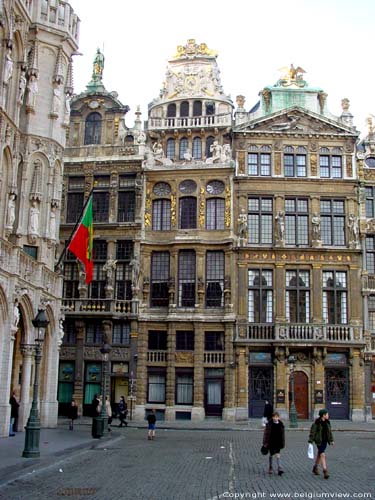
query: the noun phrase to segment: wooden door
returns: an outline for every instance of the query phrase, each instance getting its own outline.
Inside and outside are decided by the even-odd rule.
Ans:
[[[294,385],[295,403],[298,419],[308,419],[308,379],[307,375],[303,372],[299,371],[294,371]],[[289,390],[290,401],[291,399],[291,384]]]

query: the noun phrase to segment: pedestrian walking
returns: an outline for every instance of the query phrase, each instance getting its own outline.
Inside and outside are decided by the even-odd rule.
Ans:
[[[112,422],[112,409],[110,401],[108,396],[106,396],[106,409],[108,420],[107,418],[108,432],[111,432],[111,428],[110,426]]]
[[[128,426],[128,423],[126,422],[127,410],[127,404],[125,400],[124,396],[121,396],[118,405],[119,416],[120,422],[119,427],[122,427],[123,425]]]
[[[97,417],[99,414],[100,409],[99,411],[100,400],[97,394],[95,394],[91,404],[91,413],[92,417]]]
[[[155,436],[156,416],[155,409],[152,409],[150,414],[147,416],[148,426],[148,440],[154,440]]]
[[[319,475],[319,465],[322,464],[323,474],[325,479],[329,479],[329,473],[327,467],[326,451],[327,445],[334,445],[334,441],[329,418],[329,414],[327,409],[321,409],[319,412],[319,416],[311,426],[308,443],[315,443],[317,447],[317,457],[314,464],[312,472],[316,475]]]
[[[74,427],[74,422],[78,417],[78,407],[74,399],[71,401],[71,405],[69,406],[68,415],[68,416],[70,420],[69,426],[69,430],[73,431]]]
[[[10,421],[9,436],[13,437],[14,435],[15,437],[15,433],[17,430],[18,423],[19,407],[20,405],[17,399],[15,390],[13,391],[11,396],[9,400],[9,404],[11,405],[11,414]]]
[[[268,421],[272,418],[273,409],[273,405],[267,400],[265,400],[265,404],[264,408],[262,422],[264,427],[266,425]]]
[[[273,459],[275,456],[277,467],[277,472],[280,477],[284,472],[281,465],[281,451],[285,446],[285,428],[283,423],[280,419],[278,412],[273,412],[272,417],[267,423],[264,431],[263,440],[263,445],[269,452],[269,468],[268,472],[270,475],[273,474]]]

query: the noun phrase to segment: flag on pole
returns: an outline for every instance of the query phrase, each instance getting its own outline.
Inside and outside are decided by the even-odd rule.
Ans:
[[[93,225],[92,194],[91,194],[88,201],[80,222],[68,246],[68,250],[72,252],[76,256],[79,261],[81,261],[85,268],[86,278],[85,280],[86,284],[90,284],[93,278]]]

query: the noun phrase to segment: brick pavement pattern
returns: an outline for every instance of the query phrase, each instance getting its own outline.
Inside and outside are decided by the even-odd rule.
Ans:
[[[339,498],[338,493],[346,494],[345,498],[375,498],[375,433],[364,433],[335,432],[335,446],[328,449],[327,454],[331,477],[327,480],[312,475],[312,460],[307,459],[307,434],[303,432],[286,432],[286,448],[281,456],[285,473],[282,477],[268,475],[268,458],[260,454],[262,431],[217,431],[157,430],[155,441],[147,441],[147,430],[134,428],[122,431],[123,438],[99,448],[84,450],[68,458],[57,467],[52,464],[49,468],[28,476],[0,489],[0,500],[38,500],[67,498],[105,500],[217,500],[227,498],[274,498],[272,494],[291,494],[290,498]],[[331,496],[316,496],[323,493]],[[366,493],[373,496],[358,496]]]

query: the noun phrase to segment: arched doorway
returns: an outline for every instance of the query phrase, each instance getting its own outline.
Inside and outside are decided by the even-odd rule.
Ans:
[[[308,377],[304,372],[300,371],[294,371],[294,397],[297,414],[298,419],[308,419]],[[289,384],[289,401],[291,401],[291,378]]]
[[[14,337],[13,350],[11,373],[10,386],[10,392],[15,391],[16,397],[20,402],[22,393],[22,384],[24,380],[23,374],[24,366],[24,358],[23,345],[25,341],[25,335],[24,318],[20,306],[18,309],[20,314],[19,315],[18,327]],[[22,430],[23,424],[18,418],[15,422],[13,429],[15,431]]]

